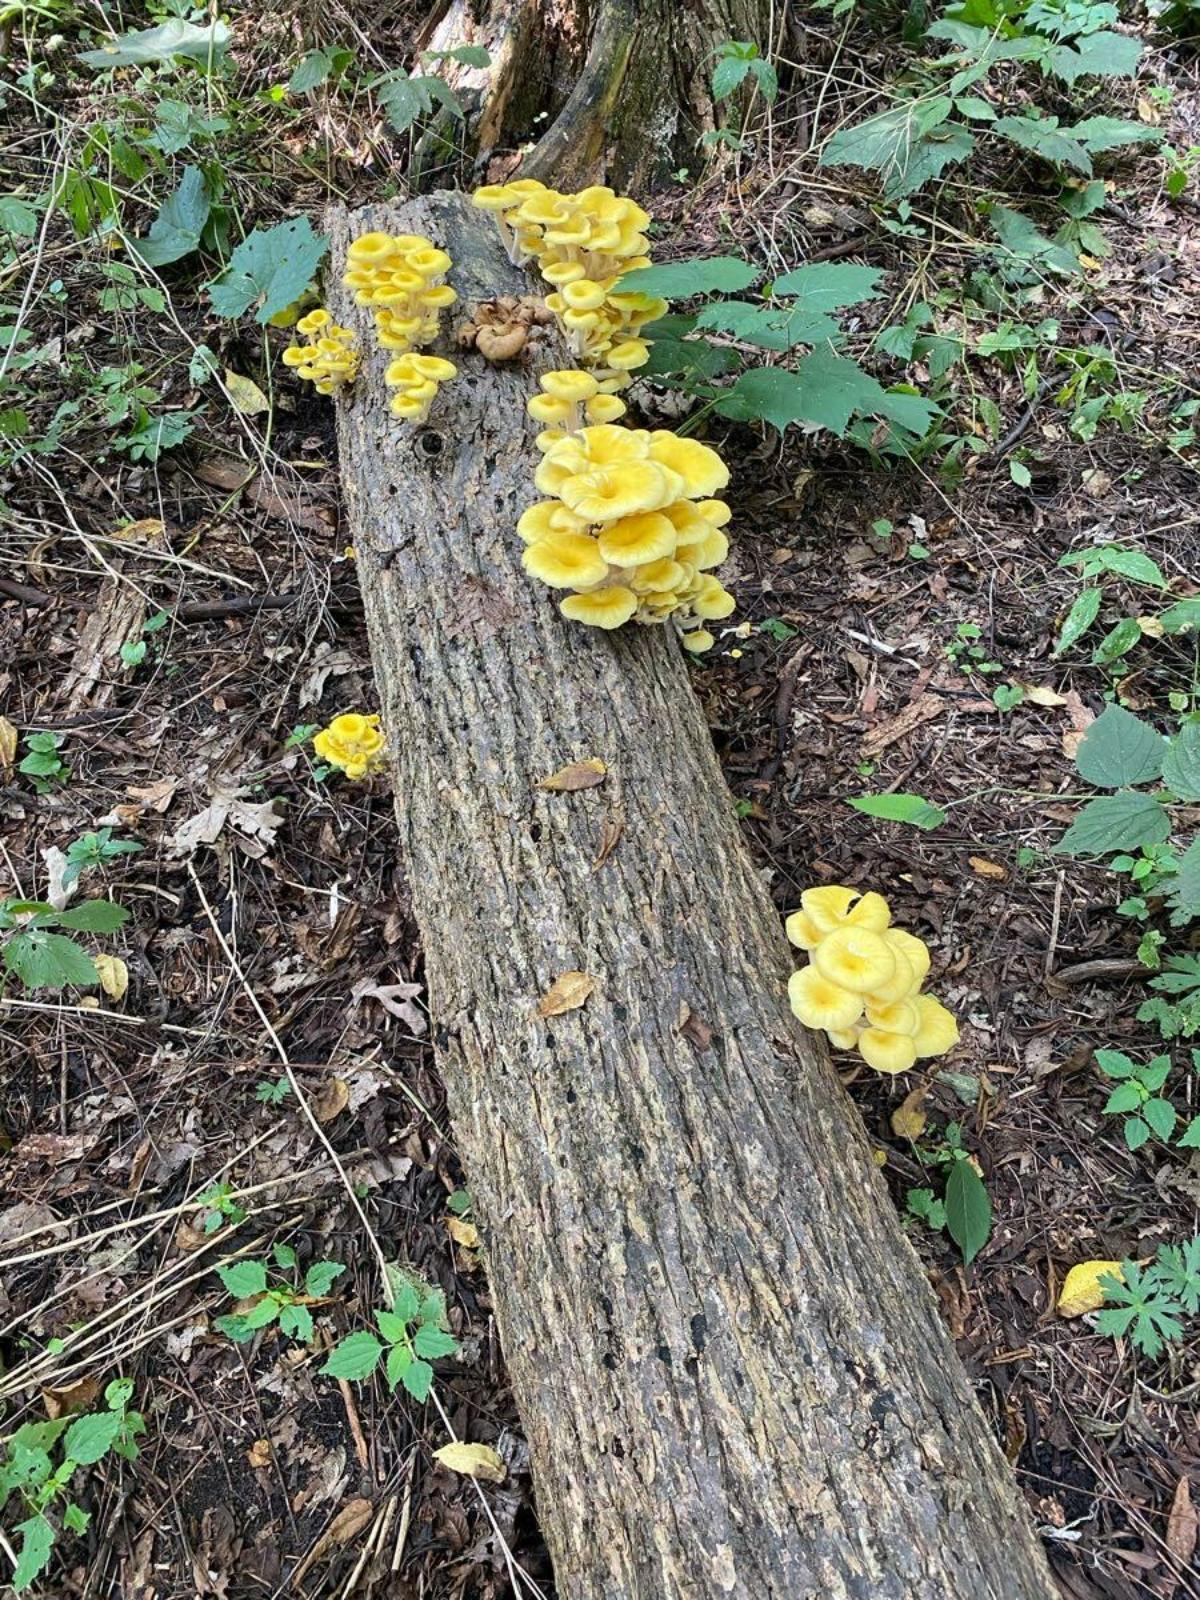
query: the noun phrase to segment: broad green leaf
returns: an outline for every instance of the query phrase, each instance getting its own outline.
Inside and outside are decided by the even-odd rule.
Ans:
[[[476,45],[461,45],[442,50],[422,52],[422,60],[438,60],[443,59],[480,69],[489,67],[491,63],[491,56],[485,47]]]
[[[72,1422],[63,1439],[62,1447],[63,1457],[82,1465],[90,1465],[100,1460],[111,1448],[122,1426],[123,1417],[120,1411],[106,1411],[80,1416]]]
[[[217,1330],[236,1343],[245,1343],[252,1340],[255,1330],[244,1315],[233,1313],[214,1318],[213,1325]]]
[[[812,344],[837,336],[840,331],[836,320],[824,315],[812,315],[802,304],[791,307],[759,305],[739,300],[721,300],[708,305],[695,318],[695,329],[728,332],[738,339],[763,349],[784,352],[799,344]]]
[[[1176,1148],[1195,1149],[1200,1147],[1200,1114],[1190,1120],[1187,1127],[1176,1143]]]
[[[22,981],[27,988],[57,990],[69,985],[83,988],[96,986],[99,981],[98,974],[90,957],[73,939],[41,929],[24,929],[12,935],[4,946],[4,966]]]
[[[419,1316],[421,1300],[418,1290],[412,1282],[405,1282],[397,1287],[393,1305],[394,1314],[401,1318],[407,1325]]]
[[[1076,123],[1070,130],[1072,136],[1085,146],[1091,154],[1097,154],[1137,143],[1160,143],[1164,136],[1160,129],[1135,121],[1104,115],[1097,115]]]
[[[434,1375],[432,1367],[424,1360],[414,1359],[402,1374],[402,1386],[419,1402],[424,1402],[427,1398],[433,1382]]]
[[[762,368],[743,373],[715,405],[720,414],[739,420],[765,420],[781,430],[790,422],[807,422],[843,436],[852,414],[887,415],[911,428],[923,416],[927,428],[937,409],[918,397],[891,395],[853,360],[821,346],[802,358],[793,373],[779,368]],[[916,403],[897,407],[896,400]]]
[[[1072,856],[1098,856],[1117,851],[1132,851],[1165,842],[1170,834],[1170,817],[1162,805],[1150,795],[1127,789],[1089,801],[1062,838],[1053,848],[1055,853]]]
[[[946,819],[946,812],[917,795],[905,793],[874,795],[849,799],[847,803],[853,808],[871,817],[910,824],[924,831],[930,831],[940,826]]]
[[[130,65],[147,65],[183,57],[203,65],[221,65],[230,41],[230,30],[224,22],[217,21],[201,26],[176,17],[160,25],[123,35],[97,50],[80,53],[79,59],[86,65],[98,70]]]
[[[926,183],[941,176],[946,168],[966,159],[975,150],[976,138],[967,128],[956,125],[947,125],[917,142],[908,153],[903,170],[893,169],[884,181],[884,196],[892,200],[902,199],[917,192]]]
[[[737,293],[762,276],[762,269],[737,257],[719,256],[635,269],[621,276],[615,287],[617,293],[643,293],[668,299],[687,298],[710,293]]]
[[[730,54],[719,60],[712,74],[712,96],[714,101],[718,102],[729,97],[738,89],[750,71],[751,61]]]
[[[320,1370],[325,1374],[341,1379],[356,1381],[365,1379],[375,1370],[384,1347],[374,1334],[367,1331],[360,1331],[349,1335],[335,1346]]]
[[[353,52],[344,48],[332,47],[321,47],[308,52],[293,71],[287,85],[289,92],[295,94],[304,94],[321,85],[332,75],[340,75],[353,59]]]
[[[198,247],[211,210],[211,204],[200,167],[190,165],[185,168],[178,188],[163,204],[148,233],[143,239],[132,241],[131,248],[144,262],[153,267],[165,265],[180,259]]]
[[[1102,564],[1103,570],[1129,579],[1134,582],[1160,588],[1166,587],[1166,579],[1159,565],[1143,551],[1108,544],[1096,553]]]
[[[1200,918],[1200,838],[1196,838],[1178,860],[1176,874],[1169,880],[1167,889],[1168,901],[1172,911],[1171,922],[1174,927],[1184,926],[1194,918]]]
[[[346,1270],[343,1264],[329,1261],[318,1261],[312,1263],[307,1270],[304,1282],[305,1293],[316,1297],[327,1296],[336,1279]]]
[[[1093,651],[1093,662],[1098,665],[1107,665],[1122,658],[1140,642],[1143,634],[1135,618],[1123,618],[1107,633]]]
[[[400,68],[373,79],[369,85],[375,92],[396,132],[405,133],[420,117],[432,115],[435,100],[456,116],[462,117],[462,107],[448,83],[436,76],[410,76]]]
[[[955,1160],[948,1175],[944,1200],[947,1230],[962,1252],[964,1263],[969,1265],[986,1242],[991,1229],[992,1207],[985,1185],[968,1159]]]
[[[1159,615],[1158,619],[1166,634],[1173,636],[1183,633],[1200,631],[1200,596],[1180,600]]]
[[[78,1534],[86,1532],[91,1520],[90,1514],[78,1505],[72,1502],[67,1505],[63,1513],[63,1522],[65,1530]]]
[[[307,217],[298,217],[265,230],[257,228],[233,251],[227,273],[207,286],[214,312],[222,317],[238,317],[254,305],[256,321],[262,324],[296,300],[307,289],[329,246],[326,237],[314,233]]]
[[[306,1342],[312,1338],[314,1330],[313,1318],[307,1307],[300,1305],[289,1305],[281,1308],[279,1315],[279,1327],[285,1335]]]
[[[1089,726],[1077,750],[1075,767],[1086,781],[1102,788],[1124,788],[1150,782],[1162,774],[1165,743],[1153,727],[1116,704],[1107,706],[1103,714]]]
[[[689,316],[666,316],[643,329],[643,334],[650,342],[649,361],[639,369],[639,377],[678,375],[685,378],[708,379],[725,374],[738,365],[738,357],[733,350],[717,345],[704,338],[685,337],[694,329],[697,318]]]
[[[1124,1052],[1107,1049],[1096,1049],[1095,1056],[1097,1063],[1106,1076],[1116,1079],[1125,1079],[1131,1077],[1136,1071],[1135,1065]]]
[[[1036,263],[1064,274],[1074,274],[1081,270],[1076,253],[1042,234],[1028,217],[1010,208],[998,204],[992,206],[988,214],[988,219],[1002,246],[1021,260]]]
[[[217,1268],[217,1273],[227,1291],[237,1299],[246,1299],[253,1295],[264,1293],[267,1288],[267,1269],[264,1261],[244,1259]]]
[[[407,1343],[396,1343],[389,1349],[385,1366],[385,1373],[388,1384],[394,1390],[401,1381],[404,1374],[411,1365],[414,1358]]]
[[[1123,1127],[1124,1140],[1128,1149],[1132,1152],[1142,1147],[1150,1139],[1151,1131],[1148,1123],[1139,1116],[1133,1116],[1126,1120]]]
[[[1068,166],[1088,177],[1092,171],[1092,164],[1087,151],[1079,141],[1057,127],[1057,117],[1035,118],[1021,116],[1005,116],[996,122],[993,131],[1024,149],[1048,161]]]
[[[1170,741],[1162,766],[1163,783],[1180,799],[1191,802],[1200,800],[1200,721],[1189,721],[1182,724],[1177,735]]]
[[[1118,1085],[1111,1093],[1103,1108],[1106,1114],[1119,1114],[1137,1110],[1142,1103],[1143,1097],[1136,1083],[1126,1082]]]
[[[0,196],[0,234],[7,234],[19,237],[33,238],[36,234],[38,225],[37,214],[31,206],[11,195]]]
[[[276,1319],[281,1308],[280,1303],[273,1295],[263,1295],[246,1311],[242,1314],[247,1327],[255,1331],[267,1326]]]
[[[1177,1121],[1177,1114],[1170,1102],[1162,1098],[1155,1097],[1147,1100],[1141,1109],[1141,1115],[1155,1133],[1164,1140],[1170,1139]]]
[[[1052,653],[1056,658],[1077,642],[1092,626],[1099,612],[1103,592],[1097,587],[1087,587],[1077,596],[1064,623],[1061,633]]]
[[[1140,40],[1125,35],[1109,32],[1099,32],[1077,38],[1071,45],[1057,45],[1043,57],[1041,64],[1044,70],[1072,85],[1080,78],[1086,76],[1119,77],[1132,76],[1136,71],[1143,47]]]
[[[828,312],[867,300],[878,298],[881,269],[853,264],[829,262],[807,264],[786,273],[771,284],[772,293],[776,295],[796,296],[803,310],[808,313]]]
[[[112,902],[101,900],[91,900],[71,909],[62,911],[58,916],[58,925],[77,931],[100,933],[113,932],[129,920],[130,913],[124,908]]]
[[[953,99],[946,95],[938,95],[900,105],[837,132],[827,142],[819,159],[822,166],[848,165],[881,171],[886,175],[903,173],[908,164],[912,149],[920,140],[946,122],[953,110]]]
[[[423,1325],[417,1329],[413,1339],[413,1349],[418,1356],[433,1359],[454,1354],[458,1351],[458,1343],[451,1334],[431,1325]]]
[[[380,1309],[374,1315],[380,1333],[390,1345],[407,1340],[408,1320],[391,1311]]]
[[[19,1593],[28,1588],[45,1568],[49,1560],[55,1537],[54,1528],[44,1515],[37,1514],[16,1525],[15,1532],[21,1539],[17,1562],[12,1576],[13,1590]]]

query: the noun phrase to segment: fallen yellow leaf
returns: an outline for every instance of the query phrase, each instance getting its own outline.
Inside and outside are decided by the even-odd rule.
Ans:
[[[349,1102],[349,1087],[343,1079],[333,1076],[322,1088],[315,1100],[314,1111],[318,1121],[323,1124],[332,1121],[345,1109]]]
[[[158,543],[165,532],[165,523],[159,518],[144,518],[124,525],[114,531],[112,536],[116,539],[147,543]]]
[[[1165,631],[1163,625],[1157,617],[1149,616],[1139,616],[1136,621],[1140,631],[1144,636],[1156,639],[1163,638]]]
[[[433,1452],[434,1459],[451,1470],[471,1477],[499,1483],[504,1481],[506,1474],[505,1464],[495,1450],[485,1445],[460,1442],[452,1442]]]
[[[1056,1306],[1057,1313],[1064,1318],[1076,1317],[1098,1309],[1104,1304],[1105,1294],[1100,1282],[1102,1277],[1109,1276],[1123,1280],[1120,1261],[1109,1260],[1088,1260],[1073,1266],[1067,1273]]]
[[[259,386],[250,379],[226,369],[225,376],[225,384],[231,403],[238,414],[248,416],[259,414],[269,409],[269,401]]]
[[[450,1216],[445,1219],[448,1231],[456,1243],[467,1249],[477,1249],[480,1243],[478,1231],[475,1224],[455,1216]]]
[[[1004,880],[1007,876],[1007,869],[1001,865],[979,856],[972,855],[968,858],[970,866],[977,875],[991,879]]]
[[[570,793],[595,787],[603,782],[608,767],[598,758],[589,758],[582,761],[568,764],[550,776],[539,781],[535,786],[539,790]]]
[[[18,737],[16,728],[8,718],[0,716],[0,769],[6,770],[12,766],[16,756]]]
[[[915,1141],[924,1132],[927,1120],[923,1105],[928,1086],[923,1085],[911,1090],[900,1106],[892,1112],[890,1121],[893,1133],[897,1136]]]
[[[106,954],[98,954],[93,959],[101,988],[108,997],[114,1000],[119,1000],[124,997],[128,987],[128,972],[127,965],[121,958]]]
[[[1025,690],[1025,697],[1030,703],[1047,708],[1065,705],[1065,697],[1046,686],[1032,685],[1027,686],[1021,685]]]
[[[595,979],[580,971],[568,971],[560,976],[538,1003],[537,1016],[544,1018],[555,1016],[581,1007],[598,985]]]

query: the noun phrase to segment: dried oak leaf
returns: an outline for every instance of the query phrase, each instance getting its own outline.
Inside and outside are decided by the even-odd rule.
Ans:
[[[597,987],[597,980],[580,971],[572,970],[561,975],[537,1004],[536,1013],[541,1019],[556,1016],[581,1007]]]
[[[566,765],[548,777],[538,781],[535,785],[537,789],[550,792],[571,793],[596,787],[603,782],[607,772],[606,764],[600,759],[593,757]]]

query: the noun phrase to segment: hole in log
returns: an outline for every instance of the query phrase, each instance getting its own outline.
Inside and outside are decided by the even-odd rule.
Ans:
[[[444,444],[442,437],[435,430],[426,428],[421,430],[416,436],[414,443],[414,448],[419,456],[427,460],[435,460],[443,454]]]

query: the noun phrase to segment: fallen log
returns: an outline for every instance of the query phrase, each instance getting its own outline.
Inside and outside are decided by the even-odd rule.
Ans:
[[[880,1179],[863,1129],[821,1048],[789,1015],[784,989],[791,962],[778,917],[744,848],[684,657],[667,629],[628,627],[614,635],[564,622],[552,594],[522,572],[514,523],[534,494],[528,370],[455,354],[461,372],[417,428],[393,422],[367,318],[339,285],[330,307],[373,350],[338,419],[343,482],[392,763],[397,811],[453,1123],[486,1241],[498,1325],[534,1463],[539,1514],[567,1600],[704,1600],[732,1595],[781,1600],[1042,1600],[1056,1592],[1016,1491]],[[425,233],[451,253],[462,303],[531,288],[500,252],[489,222],[457,195],[330,215],[334,280],[350,238],[370,229]],[[608,769],[600,785],[568,794],[537,787],[558,768],[593,757]],[[577,1008],[550,1015],[543,999],[568,972],[595,985]]]

